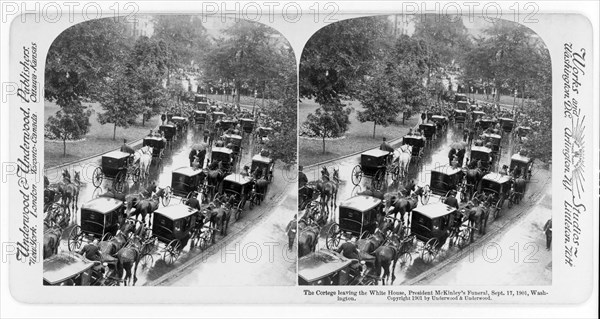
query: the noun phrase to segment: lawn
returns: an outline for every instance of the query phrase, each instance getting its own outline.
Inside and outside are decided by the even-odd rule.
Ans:
[[[418,122],[419,118],[415,115],[406,121],[404,125],[400,124],[386,127],[377,126],[375,140],[372,136],[373,130],[373,123],[369,122],[361,123],[356,117],[358,111],[362,110],[362,106],[357,102],[348,102],[354,110],[350,117],[351,124],[346,134],[346,138],[337,140],[326,141],[326,154],[322,153],[322,140],[312,140],[300,138],[299,145],[299,164],[305,166],[340,157],[361,151],[367,150],[376,147],[381,144],[382,137],[386,137],[389,140],[398,138],[405,135],[411,127],[414,127]],[[305,121],[308,115],[318,108],[318,104],[313,101],[305,100],[299,104],[299,124]]]
[[[514,96],[510,96],[502,95],[501,94],[499,103],[503,105],[510,106],[512,106],[515,102]],[[484,94],[470,94],[469,97],[472,98],[474,97],[477,100],[485,101],[491,103],[492,101],[492,95],[487,96]],[[517,97],[516,100],[516,104],[519,108],[521,106],[522,100],[521,98]],[[525,101],[534,101],[530,99],[529,99],[525,99]]]
[[[122,145],[124,137],[130,142],[139,139],[148,134],[149,130],[158,127],[160,120],[158,115],[154,117],[145,123],[145,127],[141,125],[141,115],[137,124],[128,128],[117,127],[115,140],[113,140],[113,125],[109,124],[101,125],[97,120],[98,113],[102,112],[101,106],[97,103],[85,103],[86,106],[91,106],[93,112],[90,118],[91,128],[83,141],[67,141],[67,157],[63,156],[63,145],[62,141],[53,141],[45,140],[44,148],[45,160],[45,168],[51,168],[64,163],[73,161],[117,149]],[[59,106],[45,100],[44,118],[47,119],[59,110]]]
[[[261,106],[263,102],[261,98],[259,97],[255,99],[253,96],[248,96],[242,95],[240,98],[240,103],[243,105],[254,105],[255,102],[257,106]],[[233,99],[231,95],[227,95],[207,94],[207,98],[215,100],[218,101],[222,101],[228,103],[233,103]],[[269,100],[267,99],[266,98],[265,103]]]

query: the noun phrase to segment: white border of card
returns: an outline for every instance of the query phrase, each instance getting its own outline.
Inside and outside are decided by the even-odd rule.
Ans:
[[[23,107],[43,118],[42,101],[25,103],[4,83],[19,83],[23,47],[36,47],[38,60],[37,85],[39,92],[43,92],[45,56],[54,39],[65,29],[86,19],[79,13],[85,2],[72,8],[58,2],[54,8],[47,3],[27,4],[4,2],[3,6],[2,65],[3,98],[2,123],[2,172],[2,258],[3,298],[8,283],[12,297],[23,303],[97,303],[166,304],[170,303],[215,304],[312,304],[341,305],[352,304],[435,305],[456,306],[458,301],[412,301],[401,303],[391,301],[388,290],[403,292],[423,290],[450,289],[529,292],[513,296],[501,295],[493,297],[491,301],[465,302],[459,304],[564,304],[581,303],[597,292],[597,280],[598,206],[598,156],[598,93],[598,22],[597,4],[580,3],[586,10],[571,2],[535,3],[536,12],[530,17],[524,8],[517,16],[513,6],[523,7],[523,3],[472,2],[470,6],[454,2],[430,2],[425,5],[433,13],[452,14],[459,8],[462,14],[480,15],[484,7],[488,15],[498,8],[508,20],[534,18],[527,24],[545,43],[552,57],[553,101],[553,149],[552,176],[553,180],[552,217],[554,222],[552,260],[552,284],[548,286],[465,286],[456,287],[404,286],[379,287],[385,296],[374,295],[359,287],[310,288],[301,286],[247,287],[109,287],[97,288],[83,287],[71,288],[42,286],[42,263],[17,262],[15,244],[22,240],[23,204],[21,192],[24,182],[43,190],[43,177],[30,175],[18,176],[12,168],[23,155],[20,145],[23,138]],[[331,22],[355,17],[422,12],[421,2],[358,2],[331,2],[328,8],[324,3],[302,2],[261,3],[257,2],[134,3],[138,13],[158,14],[165,13],[222,15],[224,7],[237,17],[251,16],[281,32],[291,44],[299,61],[303,46],[316,31]],[[567,44],[573,53],[585,54],[585,64],[579,71],[577,91],[569,90],[576,97],[578,106],[565,106],[564,88],[565,48]],[[357,295],[356,301],[345,303],[323,292],[339,290],[368,293]],[[109,18],[116,6],[123,8],[123,3],[100,3],[93,3]],[[28,221],[38,239],[43,238],[42,220],[39,216]],[[573,179],[575,167],[564,167],[573,164],[576,156],[581,175]],[[574,154],[566,144],[578,143],[583,151]],[[45,136],[42,121],[38,121],[36,136]],[[58,9],[63,17],[40,18]],[[39,146],[37,160],[44,163],[43,146]],[[580,139],[570,133],[576,125],[580,132]],[[258,8],[263,10],[261,15],[250,15]],[[303,13],[296,18],[293,13],[297,10]],[[571,236],[565,240],[565,232]]]

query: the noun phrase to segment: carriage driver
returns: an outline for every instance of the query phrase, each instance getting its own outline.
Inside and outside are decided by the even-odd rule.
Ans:
[[[240,175],[244,177],[248,177],[250,176],[249,167],[246,165],[245,165],[240,173]]]

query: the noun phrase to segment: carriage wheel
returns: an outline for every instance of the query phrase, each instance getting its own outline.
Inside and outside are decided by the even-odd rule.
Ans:
[[[516,193],[512,192],[511,192],[510,196],[509,196],[507,205],[510,210],[513,206],[514,202],[516,202],[516,195],[517,197]]]
[[[353,169],[351,179],[353,184],[355,185],[359,185],[362,179],[363,173],[360,165],[356,165]]]
[[[362,232],[359,238],[360,239],[366,239],[372,234],[367,230],[366,230]]]
[[[383,188],[385,180],[386,175],[385,173],[385,169],[380,169],[376,171],[375,175],[372,180],[372,184],[373,188],[377,190],[381,190]]]
[[[241,217],[241,214],[243,210],[244,202],[243,200],[239,200],[241,201],[238,203],[234,217],[237,222]]]
[[[495,206],[496,208],[496,210],[494,216],[494,220],[498,218],[500,215],[503,204],[503,200],[501,199],[499,199]]]
[[[481,196],[480,195],[478,191],[475,191],[471,197],[470,201],[471,200],[474,200],[472,199],[479,197],[477,196]]]
[[[351,197],[353,197],[357,195],[358,195],[358,193],[362,192],[362,187],[360,185],[356,185],[355,188],[354,186],[351,192]]]
[[[152,255],[148,253],[144,253],[140,258],[140,262],[139,262],[142,268],[142,271],[146,272],[152,267],[154,263],[154,259]]]
[[[429,264],[434,260],[436,255],[437,255],[438,251],[437,247],[439,242],[437,238],[430,238],[425,244],[421,252],[421,257],[423,261],[427,264]]]
[[[174,239],[166,246],[163,252],[163,259],[167,264],[168,265],[172,265],[178,258],[181,252],[181,244],[180,240],[176,239]]]
[[[394,165],[391,171],[391,177],[394,182],[398,181],[401,174],[400,167],[399,165]],[[402,174],[403,175],[404,175],[403,171]]]
[[[157,239],[156,238],[152,236],[152,231],[153,230],[150,229],[146,230],[145,235],[143,239],[143,244],[141,252],[143,254],[151,253],[154,251]]]
[[[80,226],[76,226],[70,231],[68,239],[68,247],[69,251],[74,251],[78,249],[82,246],[83,240],[83,234],[81,230]]]
[[[330,226],[328,232],[326,241],[326,245],[327,249],[332,250],[337,248],[340,242],[340,231],[339,226],[336,222]]]
[[[412,261],[412,257],[411,253],[407,252],[405,252],[401,254],[399,258],[400,263],[400,267],[401,269],[405,269],[407,268],[411,265]]]
[[[95,199],[99,197],[103,191],[101,187],[96,187],[93,192],[92,195],[92,199]]]
[[[466,228],[462,230],[461,230],[457,237],[457,239],[456,243],[460,250],[467,246],[470,242],[470,234],[472,230],[470,228]]]
[[[92,184],[96,187],[102,186],[101,185],[103,180],[103,176],[102,169],[99,167],[97,167],[94,171],[92,177]]]
[[[132,172],[131,175],[133,183],[138,183],[138,182],[140,179],[141,171],[139,167],[135,167]]]
[[[101,237],[100,242],[107,241],[108,241],[113,238],[113,235],[109,232],[107,232]]]
[[[164,195],[162,196],[161,201],[163,206],[165,207],[169,205],[172,195],[172,191],[170,186],[167,186],[165,189]]]
[[[431,191],[428,184],[423,187],[423,192],[421,197],[421,201],[422,205],[426,205],[427,204],[429,200],[431,195]]]
[[[123,192],[124,187],[124,183],[126,176],[123,172],[118,172],[114,179],[113,183],[114,189],[115,189],[120,192]]]

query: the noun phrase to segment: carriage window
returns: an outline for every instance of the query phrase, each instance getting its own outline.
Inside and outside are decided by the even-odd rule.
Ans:
[[[436,220],[432,220],[432,230],[439,230],[440,228],[440,224],[441,220],[439,219],[434,219]]]
[[[174,231],[176,232],[180,232],[182,228],[182,220],[179,220],[174,222]]]

